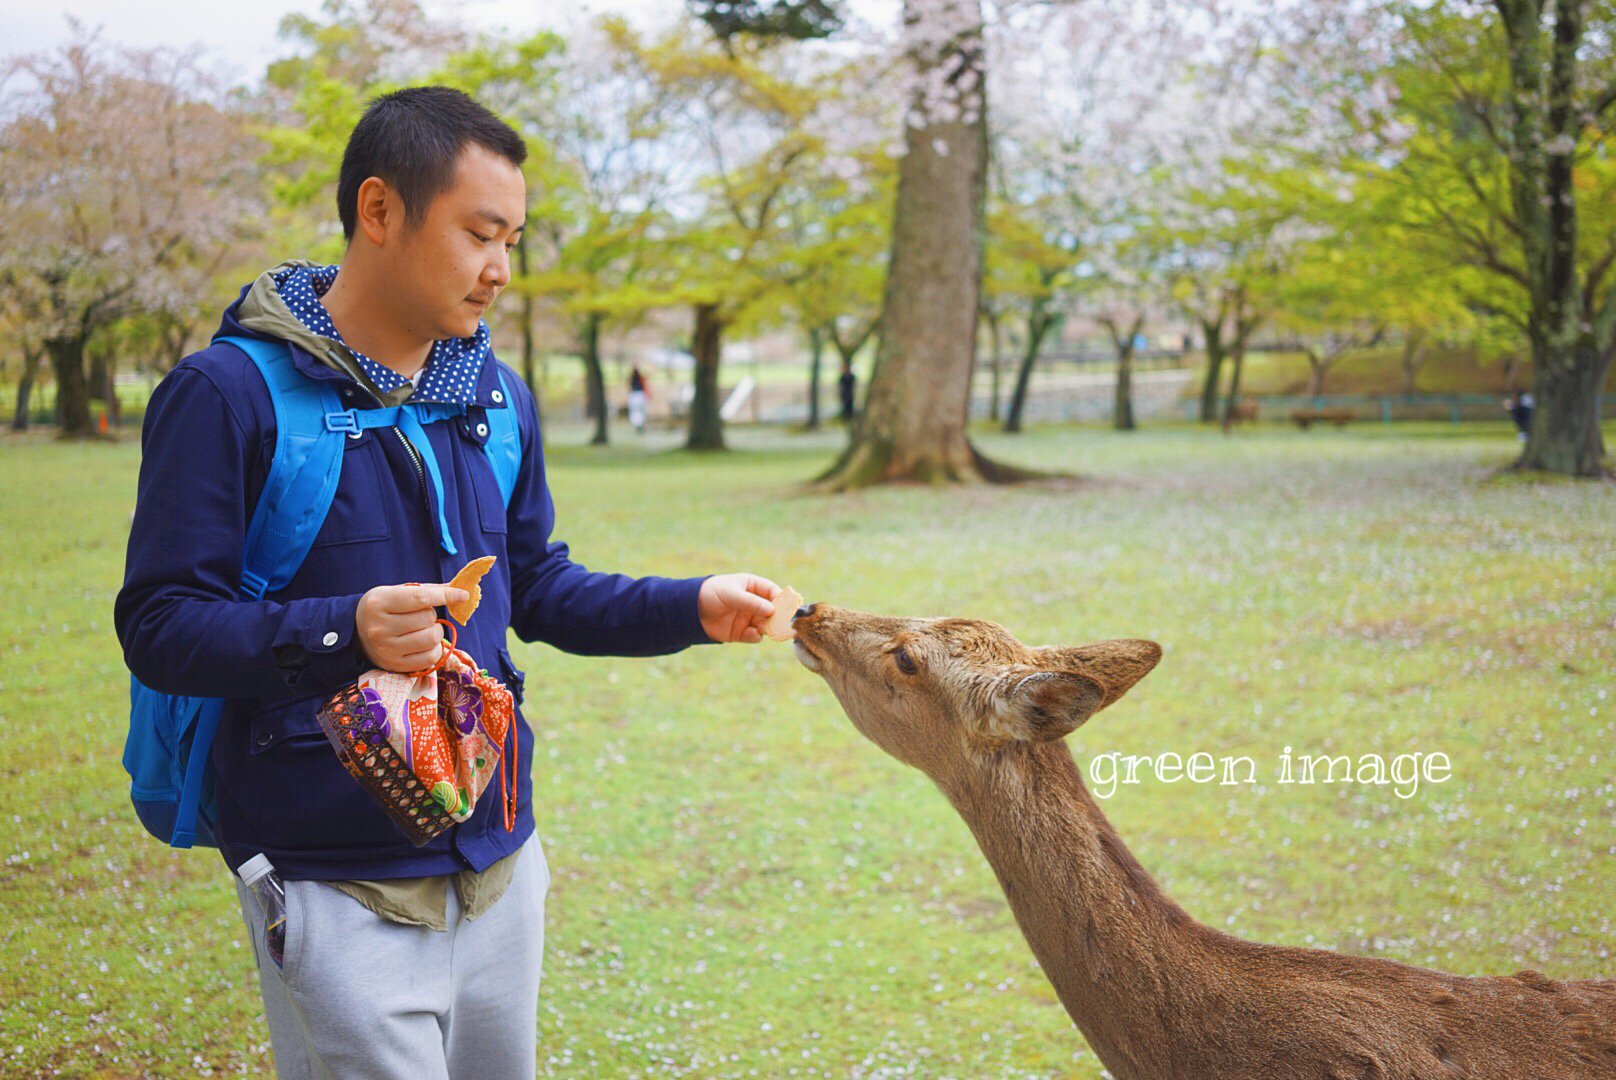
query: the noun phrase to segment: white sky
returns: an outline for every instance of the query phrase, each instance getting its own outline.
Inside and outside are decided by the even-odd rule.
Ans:
[[[0,0],[0,56],[49,50],[70,40],[68,15],[91,27],[100,27],[105,42],[138,47],[201,45],[211,63],[205,64],[240,84],[257,81],[270,60],[289,51],[276,33],[279,20],[288,13],[319,14],[321,0],[44,0]],[[425,0],[421,4],[432,17],[453,16],[474,31],[555,29],[563,33],[599,14],[620,13],[643,26],[654,26],[673,19],[685,9],[681,0]],[[895,24],[898,0],[854,0],[852,7],[879,25]]]

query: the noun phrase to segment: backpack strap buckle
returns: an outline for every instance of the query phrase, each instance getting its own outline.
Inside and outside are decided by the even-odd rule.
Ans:
[[[361,428],[355,410],[350,409],[338,412],[328,412],[324,414],[324,423],[327,431],[351,434],[360,434]]]
[[[244,568],[241,577],[241,593],[243,598],[256,601],[262,599],[269,583],[265,577],[249,568]]]

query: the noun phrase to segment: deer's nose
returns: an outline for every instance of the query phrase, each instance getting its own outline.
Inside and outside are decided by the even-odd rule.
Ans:
[[[817,607],[817,604],[806,604],[799,607],[794,614],[793,619],[803,618],[811,616]]]

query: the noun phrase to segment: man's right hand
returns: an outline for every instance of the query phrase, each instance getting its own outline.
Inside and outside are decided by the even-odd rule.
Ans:
[[[444,635],[437,623],[439,606],[465,601],[469,595],[463,590],[439,584],[378,586],[362,595],[356,613],[356,630],[361,646],[374,667],[397,672],[413,672],[428,669],[436,663],[443,648]]]

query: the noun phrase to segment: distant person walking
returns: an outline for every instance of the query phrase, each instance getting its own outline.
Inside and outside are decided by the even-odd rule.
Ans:
[[[628,418],[637,433],[644,434],[648,409],[648,395],[647,382],[637,365],[632,368],[627,399]]]
[[[838,382],[838,388],[840,403],[840,420],[845,423],[851,423],[855,417],[855,402],[856,378],[850,361],[844,360]]]
[[[1528,438],[1535,401],[1530,391],[1519,394],[1511,394],[1505,399],[1504,406],[1517,427],[1519,440],[1524,441]]]

